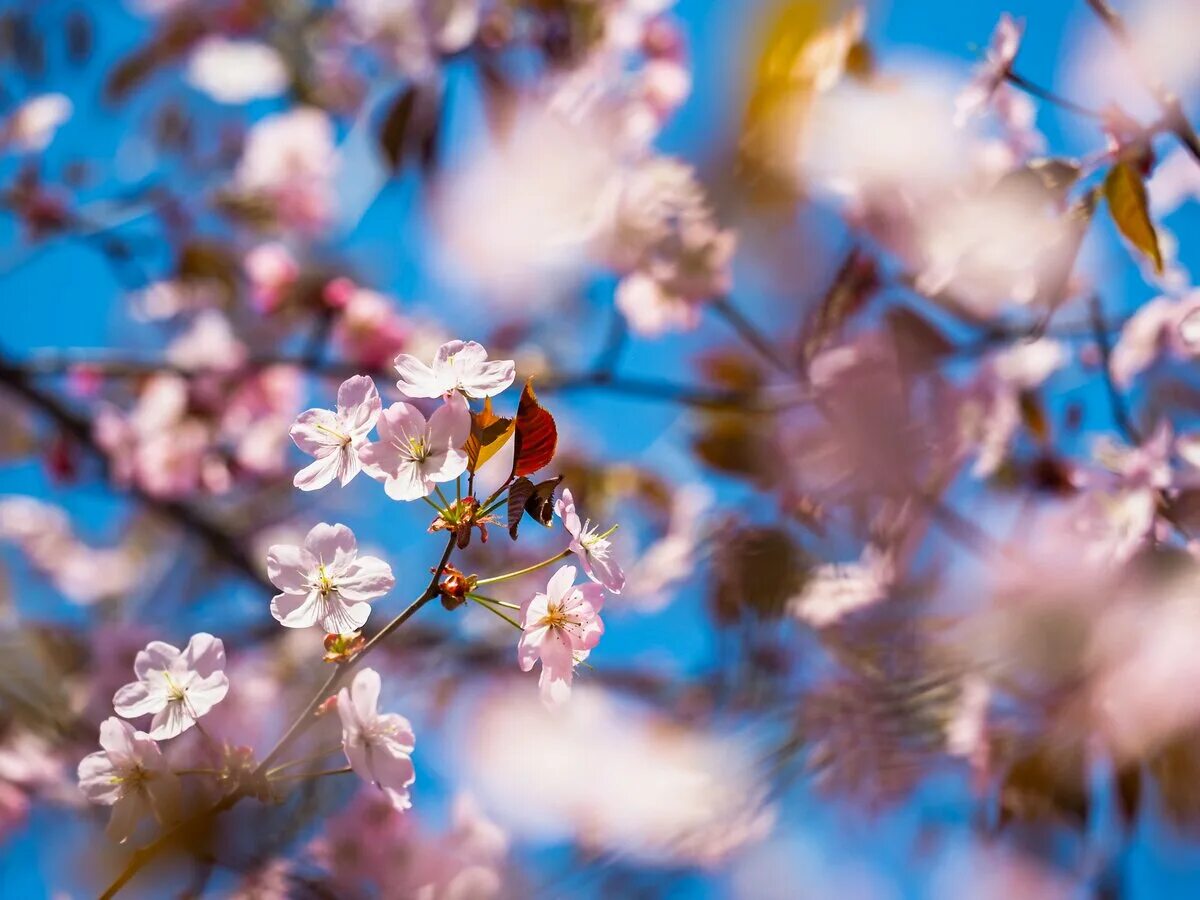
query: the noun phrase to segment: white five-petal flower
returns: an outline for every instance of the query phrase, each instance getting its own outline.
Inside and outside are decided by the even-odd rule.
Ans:
[[[585,572],[590,579],[613,593],[620,593],[625,583],[625,577],[621,568],[611,557],[612,543],[588,520],[581,522],[576,510],[570,489],[564,489],[561,497],[555,504],[555,512],[561,519],[571,538],[569,549],[578,556]]]
[[[399,375],[398,387],[402,393],[413,398],[436,398],[458,391],[470,398],[494,397],[511,385],[515,378],[515,363],[511,360],[487,361],[487,351],[478,343],[455,340],[442,345],[435,356],[431,367],[409,354],[399,354],[393,362]]]
[[[352,768],[363,780],[380,788],[396,809],[405,810],[411,806],[409,787],[416,778],[411,756],[416,741],[410,722],[401,715],[376,711],[382,682],[374,669],[366,668],[357,673],[350,687],[340,689],[337,700],[337,707],[343,730],[343,749]]]
[[[569,697],[574,668],[595,647],[603,633],[604,627],[599,612],[603,604],[603,590],[598,584],[590,583],[575,585],[576,570],[575,566],[563,566],[550,578],[545,593],[537,593],[522,606],[523,633],[518,644],[518,661],[522,671],[530,671],[539,658],[542,666],[539,683],[543,700],[549,705],[561,703]]]
[[[148,812],[163,824],[174,817],[179,806],[180,788],[176,775],[169,769],[165,758],[152,738],[116,717],[110,717],[101,724],[99,741],[102,749],[83,758],[78,767],[79,787],[90,802],[113,807],[107,831],[111,838],[123,843],[131,836],[137,824]]]
[[[384,411],[378,422],[379,441],[366,445],[359,453],[367,475],[384,482],[385,493],[395,500],[414,500],[428,495],[436,484],[455,480],[467,469],[468,458],[463,449],[470,434],[471,418],[466,401],[460,397],[452,397],[432,414],[428,421],[416,407],[404,402],[394,403]]]
[[[314,462],[299,471],[294,478],[294,485],[301,490],[310,491],[324,487],[336,478],[344,487],[361,469],[359,454],[381,413],[382,403],[376,387],[370,377],[358,375],[344,381],[338,390],[336,411],[314,408],[299,414],[289,433],[297,447],[316,458]]]
[[[192,636],[184,651],[162,641],[152,641],[135,658],[134,671],[138,680],[123,686],[115,693],[113,701],[115,710],[121,717],[130,718],[153,714],[149,736],[155,740],[169,739],[187,730],[224,698],[228,690],[228,679],[224,672],[225,658],[223,642],[210,634],[201,632]]]
[[[369,617],[372,600],[387,593],[395,584],[391,568],[384,560],[369,556],[358,556],[355,535],[346,525],[319,523],[310,530],[302,547],[282,544],[270,546],[268,553],[268,576],[281,593],[272,598],[271,610],[273,617],[286,627],[302,628],[318,624],[328,633],[343,634],[359,630]]]

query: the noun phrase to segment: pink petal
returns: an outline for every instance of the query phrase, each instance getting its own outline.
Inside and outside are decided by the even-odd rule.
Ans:
[[[297,472],[293,480],[294,486],[303,491],[312,491],[325,487],[338,477],[343,468],[341,448],[336,448],[322,457],[318,457],[315,461]]]
[[[573,566],[567,565],[558,569],[550,578],[545,592],[549,602],[559,601],[566,596],[574,584],[577,574],[577,569]]]
[[[319,561],[327,565],[332,564],[339,554],[350,555],[356,552],[356,540],[352,531],[341,523],[332,525],[322,522],[314,526],[305,538],[305,548]]]
[[[394,587],[395,581],[392,570],[386,562],[379,558],[367,556],[357,558],[353,563],[337,580],[338,593],[345,598],[352,601],[365,601],[383,595]]]
[[[313,555],[303,548],[293,545],[280,544],[269,547],[267,562],[267,570],[270,581],[280,590],[290,593],[306,593],[309,575],[316,566],[317,562]]]
[[[140,680],[146,680],[151,673],[171,669],[180,658],[181,652],[178,648],[161,641],[152,641],[135,657],[134,670],[136,677]]]
[[[434,371],[410,354],[399,354],[393,362],[399,377],[397,386],[402,393],[412,398],[433,398],[441,396],[446,390],[441,379]]]
[[[370,668],[364,668],[355,676],[350,689],[354,707],[358,715],[359,721],[366,723],[374,722],[377,717],[377,705],[381,687],[381,680],[378,672]]]
[[[317,455],[319,451],[339,446],[344,442],[337,435],[343,433],[343,424],[334,413],[328,410],[314,408],[301,413],[296,419],[289,432],[293,441],[299,449],[311,455]]]
[[[183,659],[188,669],[195,672],[202,678],[207,678],[213,674],[224,670],[226,661],[223,641],[208,633],[201,632],[193,635],[183,653]]]
[[[455,396],[440,406],[431,416],[428,423],[429,444],[435,448],[449,447],[455,449],[461,449],[466,443],[470,435],[471,419],[469,408],[465,400],[460,396]]]

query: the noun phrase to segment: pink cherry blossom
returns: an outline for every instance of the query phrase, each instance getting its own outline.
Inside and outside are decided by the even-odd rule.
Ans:
[[[831,564],[818,567],[809,579],[800,595],[791,601],[791,608],[795,615],[815,628],[823,628],[835,624],[850,614],[880,601],[886,597],[893,576],[891,562],[869,547],[858,562],[847,564]]]
[[[114,807],[108,827],[109,836],[122,843],[131,837],[139,820],[149,813],[160,823],[169,822],[175,815],[179,804],[180,790],[178,779],[170,770],[158,746],[150,736],[115,717],[110,717],[100,726],[100,744],[103,749],[85,756],[78,767],[79,787],[90,802]]]
[[[0,127],[0,142],[24,152],[40,152],[47,147],[60,127],[71,117],[74,108],[70,99],[65,94],[51,93],[33,97],[17,108]]]
[[[582,522],[576,511],[572,494],[569,489],[564,489],[561,497],[555,504],[555,512],[561,519],[572,539],[568,548],[578,556],[585,572],[590,579],[615,594],[619,594],[625,585],[625,575],[616,561],[610,558],[612,547],[611,542],[599,532],[599,526],[592,526],[590,519]]]
[[[336,478],[344,486],[357,475],[361,468],[360,453],[367,445],[367,437],[379,419],[383,406],[372,378],[360,375],[346,380],[339,386],[336,411],[309,409],[298,416],[290,432],[293,441],[302,451],[316,457],[315,461],[297,473],[294,479],[295,486],[306,492],[327,486]]]
[[[358,672],[349,688],[342,688],[338,694],[337,707],[343,730],[343,749],[352,768],[362,779],[383,791],[395,808],[403,810],[411,807],[409,787],[415,779],[415,770],[410,757],[416,742],[409,720],[395,713],[378,713],[377,708],[381,685],[380,675],[374,669],[366,668]]]
[[[518,661],[522,671],[531,671],[535,661],[540,659],[542,668],[539,683],[543,700],[550,705],[561,703],[569,697],[574,668],[597,644],[604,630],[599,614],[603,601],[603,589],[595,583],[575,585],[576,571],[575,566],[563,566],[550,578],[545,593],[537,593],[522,606],[521,615],[524,632],[518,644]]]
[[[1002,14],[993,34],[983,62],[977,69],[971,82],[962,92],[956,101],[956,121],[961,123],[983,112],[1005,80],[1018,52],[1025,25],[1007,14]]]
[[[225,656],[223,642],[210,634],[202,632],[192,636],[184,651],[162,641],[152,641],[136,657],[133,669],[138,680],[119,688],[113,699],[114,710],[122,717],[134,718],[153,713],[149,735],[155,740],[170,739],[189,729],[226,696],[229,684],[225,671]]]
[[[192,52],[187,66],[186,79],[194,87],[221,103],[235,105],[256,99],[277,96],[287,89],[289,76],[285,61],[275,49],[265,44],[251,41],[237,41],[214,35],[203,39]]]
[[[438,398],[458,390],[467,397],[477,398],[494,397],[511,385],[515,378],[515,364],[512,360],[487,361],[487,351],[479,343],[456,340],[442,345],[438,350],[430,367],[409,354],[399,354],[393,362],[400,377],[397,385],[401,392],[412,398]]]
[[[384,482],[385,492],[395,500],[414,500],[428,495],[436,484],[455,480],[467,469],[468,458],[463,448],[469,436],[471,421],[466,401],[459,397],[450,400],[438,408],[427,421],[420,411],[410,404],[401,402],[393,404],[384,411],[378,423],[379,441],[365,445],[359,454],[368,475]]]
[[[360,629],[370,615],[370,602],[391,590],[395,582],[390,566],[378,557],[358,556],[355,535],[346,525],[320,523],[310,530],[302,546],[279,544],[270,547],[267,562],[269,579],[282,591],[272,599],[271,613],[284,627],[303,628],[318,624],[328,633],[344,634]]]
[[[247,253],[243,261],[244,270],[251,284],[252,296],[257,310],[266,314],[273,312],[280,306],[289,288],[294,285],[300,274],[300,266],[286,245],[280,242],[269,242],[256,246]]]

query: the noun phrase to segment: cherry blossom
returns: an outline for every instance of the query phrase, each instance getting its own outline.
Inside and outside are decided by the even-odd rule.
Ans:
[[[415,743],[415,737],[409,720],[395,713],[378,713],[377,708],[381,685],[380,675],[374,669],[364,668],[355,677],[350,687],[340,689],[337,700],[337,708],[342,725],[343,748],[349,763],[359,777],[383,791],[396,809],[403,810],[411,807],[409,787],[415,779],[415,771],[411,758]]]
[[[223,642],[210,634],[202,632],[192,636],[183,651],[162,641],[152,641],[135,657],[134,670],[138,680],[119,688],[113,698],[114,709],[121,717],[134,718],[153,713],[149,735],[155,740],[164,740],[177,736],[190,728],[226,696],[230,682],[225,673],[225,655]]]
[[[442,404],[427,420],[417,408],[408,403],[398,402],[385,409],[378,423],[380,441],[365,445],[360,454],[362,463],[368,475],[383,482],[386,494],[394,500],[414,500],[428,495],[438,483],[453,481],[466,471],[468,458],[463,448],[469,436],[471,421],[466,401],[459,397]]]
[[[248,134],[243,154],[234,176],[234,185],[240,192],[271,203],[279,226],[304,230],[314,230],[324,226],[332,215],[335,197],[331,180],[339,168],[332,121],[322,110],[301,106],[257,121]]]
[[[821,565],[810,577],[803,590],[790,604],[795,615],[815,628],[824,628],[836,623],[852,613],[882,600],[886,595],[893,575],[890,563],[877,552],[868,548],[857,563]]]
[[[277,96],[287,89],[289,78],[287,68],[278,51],[259,42],[231,40],[220,36],[210,36],[201,41],[193,50],[187,66],[186,77],[191,85],[221,103],[236,105],[256,99]]]
[[[17,108],[0,127],[0,142],[24,152],[40,152],[50,144],[59,128],[70,118],[73,112],[73,104],[67,96],[56,92],[33,97]]]
[[[590,519],[582,522],[576,510],[572,494],[569,489],[564,489],[561,497],[555,504],[555,513],[562,519],[564,526],[572,538],[569,549],[578,556],[585,572],[590,579],[615,594],[619,594],[625,585],[625,575],[616,561],[610,558],[612,547],[611,542],[599,532],[599,526],[592,526]]]
[[[328,633],[345,634],[358,630],[368,619],[372,601],[388,592],[395,584],[391,568],[384,560],[370,556],[359,556],[355,536],[346,525],[321,523],[309,530],[302,547],[288,544],[270,546],[267,563],[269,579],[282,591],[272,599],[271,614],[287,628],[303,628],[318,624]]]
[[[487,361],[487,351],[479,343],[456,340],[442,345],[438,350],[430,367],[411,355],[403,353],[397,356],[394,363],[400,377],[397,385],[401,392],[412,398],[433,398],[442,397],[458,391],[467,397],[475,398],[494,397],[511,385],[515,378],[515,364],[512,360]]]
[[[338,389],[336,411],[313,408],[300,414],[290,432],[293,441],[302,451],[316,457],[315,461],[299,471],[294,478],[294,485],[305,492],[323,488],[336,478],[342,486],[350,482],[362,468],[361,452],[367,445],[367,438],[379,419],[383,406],[373,379],[360,375],[345,380]]]
[[[563,566],[550,578],[545,592],[536,594],[522,605],[521,618],[524,631],[518,643],[518,661],[522,671],[531,671],[535,662],[540,659],[542,668],[539,683],[543,701],[552,705],[563,702],[569,697],[574,668],[597,644],[605,629],[599,615],[603,602],[603,591],[599,584],[574,585],[577,570],[574,566]]]
[[[956,100],[956,120],[960,123],[981,113],[1003,85],[1018,52],[1024,29],[1023,23],[1006,14],[1002,14],[994,32],[983,63],[978,67],[972,80]]]
[[[176,814],[180,798],[180,787],[177,777],[171,772],[159,747],[150,736],[115,717],[109,717],[100,726],[100,744],[103,749],[85,756],[78,767],[79,787],[90,802],[114,807],[107,831],[110,837],[122,843],[131,837],[138,822],[149,813],[161,824],[170,821]]]

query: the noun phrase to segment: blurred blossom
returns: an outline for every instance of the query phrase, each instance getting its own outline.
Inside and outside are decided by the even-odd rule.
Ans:
[[[1191,359],[1200,354],[1200,291],[1194,291],[1181,298],[1159,297],[1141,305],[1125,324],[1113,349],[1110,363],[1114,381],[1121,386],[1128,386],[1138,374],[1151,366],[1163,352],[1178,358]]]
[[[278,96],[288,88],[289,75],[285,63],[277,51],[268,45],[250,41],[230,40],[220,36],[209,36],[202,40],[192,51],[187,65],[186,78],[191,85],[219,102],[237,105],[256,99]]]
[[[214,279],[160,280],[135,293],[132,298],[134,316],[149,321],[169,319],[186,312],[200,311],[219,304],[224,290],[220,282]]]
[[[313,845],[314,856],[327,862],[338,884],[352,890],[390,892],[397,896],[452,900],[482,900],[509,895],[504,889],[508,842],[505,832],[486,817],[472,796],[459,793],[453,800],[449,827],[443,832],[431,832],[411,811],[400,813],[376,792],[360,791],[348,808],[329,821],[324,833]]]
[[[802,592],[790,602],[795,615],[815,628],[824,628],[861,609],[883,600],[887,594],[894,576],[893,567],[888,559],[872,548],[866,548],[859,562],[847,564],[833,564],[820,566],[810,576]]]
[[[608,187],[599,244],[601,255],[616,269],[627,272],[617,289],[616,304],[636,332],[652,336],[666,331],[691,329],[698,323],[702,302],[730,291],[734,233],[720,229],[692,168],[669,158],[651,157],[623,169]]]
[[[424,349],[424,345],[441,343],[441,332],[432,326],[405,318],[388,297],[368,289],[352,286],[338,316],[334,331],[334,341],[349,360],[366,369],[383,369],[390,365],[400,351]]]
[[[1080,896],[1080,887],[1070,878],[1047,867],[1036,859],[1022,856],[1016,851],[1004,849],[991,844],[974,843],[965,845],[949,845],[941,855],[932,870],[929,897],[933,900],[954,900],[966,896],[979,900],[1004,900],[1017,896],[1031,900],[1068,900]]]
[[[1120,5],[1133,53],[1128,53],[1095,17],[1073,33],[1074,39],[1067,55],[1063,91],[1092,105],[1101,106],[1115,102],[1132,115],[1154,114],[1151,96],[1143,87],[1147,75],[1163,83],[1171,90],[1185,96],[1200,87],[1200,60],[1194,51],[1192,36],[1200,27],[1200,8],[1191,0],[1140,0]]]
[[[1167,216],[1178,209],[1186,202],[1200,200],[1200,164],[1187,148],[1181,146],[1171,150],[1154,169],[1146,184],[1151,210],[1156,218]]]
[[[9,496],[0,498],[0,539],[14,543],[34,567],[71,601],[85,605],[128,595],[145,575],[142,554],[132,545],[109,548],[94,548],[83,543],[74,535],[69,518],[62,509],[31,497]]]
[[[258,120],[250,129],[234,179],[234,187],[241,192],[270,203],[277,223],[287,228],[317,230],[328,222],[334,212],[333,178],[339,166],[332,122],[326,113],[314,107],[299,107]]]
[[[252,295],[256,308],[264,314],[270,314],[279,308],[289,290],[296,282],[300,273],[299,264],[285,244],[278,242],[270,242],[257,245],[246,254],[243,261],[244,269],[251,285]]]
[[[1021,403],[1024,394],[1037,388],[1052,374],[1065,365],[1068,359],[1066,349],[1061,343],[1046,338],[1040,338],[1033,341],[1019,343],[989,355],[979,369],[977,377],[964,397],[960,416],[965,439],[978,445],[978,454],[972,470],[973,475],[983,478],[993,475],[1005,461],[1011,445],[1023,422]]]
[[[606,133],[594,122],[572,123],[543,110],[525,106],[518,109],[510,131],[502,143],[478,148],[448,176],[435,201],[440,231],[448,254],[442,265],[446,276],[487,288],[497,302],[518,297],[526,310],[531,300],[553,296],[554,290],[572,283],[585,266],[587,243],[598,229],[596,201],[617,170]]]
[[[545,840],[575,839],[598,852],[610,852],[648,865],[716,865],[746,844],[762,838],[774,822],[746,748],[727,737],[683,727],[642,706],[619,702],[595,687],[576,687],[570,704],[550,710],[525,693],[510,691],[487,695],[479,706],[462,750],[466,763],[464,773],[476,783],[482,803],[516,833]],[[513,776],[528,769],[535,760],[538,775],[533,790],[526,779]]]
[[[0,145],[13,148],[20,152],[41,152],[49,145],[58,129],[71,117],[74,108],[70,99],[63,94],[54,93],[37,96],[26,101],[7,117],[0,126]]]
[[[1005,82],[1019,49],[1025,25],[1006,13],[1001,15],[986,52],[986,58],[976,70],[971,81],[956,98],[956,121],[961,124],[970,118],[982,113]]]
[[[216,309],[206,309],[195,317],[184,332],[169,343],[166,349],[166,358],[176,367],[185,371],[222,370],[227,371],[239,368],[245,360],[248,352],[246,347],[238,338],[228,318]]]
[[[390,56],[390,61],[404,73],[414,78],[428,78],[433,74],[439,53],[453,54],[467,47],[473,41],[479,23],[481,0],[344,0],[342,8],[357,39],[369,42]]]
[[[636,560],[628,573],[624,597],[633,600],[638,609],[650,613],[662,608],[669,601],[671,589],[691,576],[698,568],[702,555],[701,544],[705,536],[706,516],[713,504],[713,493],[702,484],[690,483],[678,488],[673,493],[670,516],[666,533],[637,554]]]
[[[933,70],[870,83],[843,82],[815,100],[805,127],[799,161],[800,175],[816,189],[864,204],[893,193],[919,196],[951,186],[967,173],[969,133],[955,126],[952,80]]]
[[[1060,300],[1064,273],[1070,269],[1077,248],[1072,220],[1061,211],[1050,192],[1037,185],[1019,184],[995,186],[984,191],[948,196],[922,207],[916,221],[917,289],[932,296],[945,294],[979,319],[995,317],[1011,302],[1026,305],[1037,303],[1049,304]]]

